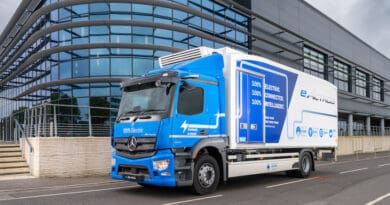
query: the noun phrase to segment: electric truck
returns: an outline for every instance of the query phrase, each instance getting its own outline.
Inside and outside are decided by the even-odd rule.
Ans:
[[[150,70],[143,76],[126,80],[121,83],[123,93],[111,141],[113,148],[111,174],[112,178],[134,182],[146,186],[162,186],[173,187],[190,186],[197,194],[207,194],[215,191],[219,183],[234,177],[285,171],[289,174],[301,177],[308,177],[315,168],[315,162],[323,150],[334,155],[338,140],[337,131],[337,89],[332,83],[263,57],[248,54],[229,48],[214,49],[205,47],[199,47],[159,58],[160,68]]]

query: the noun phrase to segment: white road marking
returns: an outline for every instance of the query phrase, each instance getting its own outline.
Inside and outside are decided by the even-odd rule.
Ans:
[[[387,156],[377,157],[370,157],[362,159],[354,160],[345,161],[335,162],[326,163],[316,164],[316,167],[327,166],[342,164],[357,162],[370,160],[374,159],[378,159],[389,158],[390,156],[390,155],[385,155]]]
[[[204,200],[209,199],[222,197],[224,195],[216,195],[212,196],[199,198],[196,198],[188,200],[180,201],[176,202],[172,202],[163,204],[161,205],[171,205],[180,204],[192,202]]]
[[[22,197],[18,197],[5,199],[0,199],[0,201],[7,201],[24,199],[28,199],[43,198],[55,196],[62,196],[66,195],[79,194],[97,192],[104,191],[117,190],[131,188],[142,187],[138,185],[134,185],[136,186],[129,186],[119,187],[100,189],[88,190],[71,192],[67,192],[51,194],[38,195]]]
[[[343,174],[356,172],[365,170],[369,169],[366,167],[364,168],[362,168],[351,170],[341,172],[338,174]]]
[[[367,203],[365,204],[368,205],[373,205],[390,196],[390,193],[388,193],[384,195],[379,197],[374,200]]]
[[[113,184],[121,184],[128,183],[130,182],[122,181],[102,181],[104,182],[99,182],[87,183],[79,184],[61,185],[55,186],[37,187],[28,188],[10,189],[6,189],[0,190],[0,194],[2,192],[25,192],[39,190],[46,189],[51,190],[65,188],[79,188],[98,185],[103,185],[108,184],[106,185]]]
[[[390,163],[388,163],[379,165],[377,166],[380,167],[389,166],[390,164]]]
[[[282,186],[292,184],[301,182],[306,181],[312,180],[320,177],[312,177],[312,178],[297,180],[284,183],[278,184],[267,186],[264,188],[268,188],[266,189]]]

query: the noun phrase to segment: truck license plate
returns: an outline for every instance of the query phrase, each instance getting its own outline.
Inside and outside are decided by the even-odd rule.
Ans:
[[[136,180],[136,177],[134,176],[125,176],[126,179],[131,180]]]

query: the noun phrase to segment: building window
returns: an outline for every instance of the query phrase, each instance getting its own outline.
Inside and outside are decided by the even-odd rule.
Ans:
[[[348,119],[348,114],[344,113],[338,113],[338,136],[348,136],[349,131],[348,128],[349,130]]]
[[[336,60],[334,62],[334,83],[338,88],[338,89],[349,92],[351,91],[350,81],[349,79],[350,67],[346,64],[340,62]]]
[[[356,70],[356,79],[355,83],[356,93],[358,95],[369,97],[369,92],[367,92],[367,81],[368,75],[362,71]]]
[[[379,101],[383,101],[384,100],[383,97],[383,81],[379,79],[374,77],[372,83],[373,84],[372,87],[372,98]]]
[[[353,135],[356,136],[362,136],[367,135],[366,122],[365,117],[363,116],[354,116],[355,120],[353,123]]]
[[[311,48],[305,47],[304,48],[304,72],[305,72],[323,79],[326,79],[326,75],[325,68],[326,60],[325,55]]]

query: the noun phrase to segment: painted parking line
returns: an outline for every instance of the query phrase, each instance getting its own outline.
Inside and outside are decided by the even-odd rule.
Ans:
[[[377,166],[380,167],[390,166],[390,163],[388,163],[379,165]]]
[[[187,203],[198,201],[210,199],[222,197],[223,195],[220,194],[220,195],[209,196],[209,197],[196,198],[182,201],[173,202],[162,204],[163,205],[173,205]]]
[[[282,186],[292,184],[298,183],[311,180],[319,178],[320,177],[312,177],[312,178],[297,180],[284,183],[278,184],[267,186],[264,188],[270,189],[268,188],[273,188]]]
[[[60,196],[78,194],[89,193],[105,191],[118,190],[131,188],[142,187],[138,185],[134,185],[136,186],[127,186],[110,188],[100,189],[86,190],[82,191],[68,192],[58,193],[52,194],[36,195],[32,196],[20,197],[10,198],[0,199],[0,201],[8,201],[24,199],[29,199],[44,198],[56,196]]]
[[[366,170],[369,168],[367,167],[363,167],[365,168],[361,168],[352,170],[349,170],[338,173],[342,175],[343,174],[352,173],[361,171]]]
[[[390,197],[390,193],[388,193],[384,195],[379,197],[374,200],[367,203],[365,204],[368,205],[373,205],[379,202],[388,197]]]

